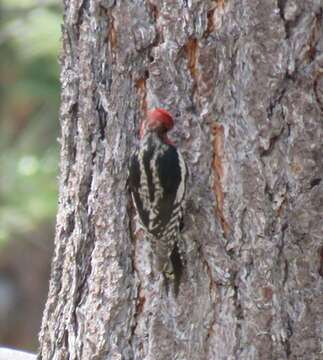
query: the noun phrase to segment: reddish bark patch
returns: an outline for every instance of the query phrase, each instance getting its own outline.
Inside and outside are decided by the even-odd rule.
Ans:
[[[144,297],[141,293],[140,296],[139,296],[136,308],[136,315],[141,314],[143,312],[144,306],[146,300],[145,295]]]
[[[208,10],[207,17],[207,28],[204,34],[205,37],[208,37],[214,30],[214,20],[213,15],[214,17],[215,8],[209,11]]]
[[[265,301],[268,302],[272,300],[273,296],[273,291],[271,287],[265,287],[263,288],[262,289],[262,294]]]
[[[116,49],[117,45],[117,34],[114,23],[114,19],[111,15],[109,18],[110,20],[108,30],[108,40],[110,44],[111,48],[112,49]]]
[[[135,86],[138,91],[139,98],[140,104],[140,110],[142,114],[146,114],[147,112],[147,100],[146,98],[147,94],[146,83],[147,77],[143,78],[138,79],[135,83]]]
[[[214,2],[215,4],[212,9],[210,9],[207,13],[207,28],[205,32],[204,31],[204,36],[205,38],[209,36],[210,34],[214,32],[215,28],[214,19],[214,14],[217,9],[223,9],[225,4],[225,0],[215,0]]]
[[[217,124],[212,128],[213,138],[213,147],[214,151],[213,166],[215,173],[214,185],[213,187],[216,198],[216,215],[219,217],[224,234],[225,238],[229,231],[229,226],[227,222],[223,213],[224,203],[224,195],[222,187],[223,169],[222,163],[223,153],[223,148],[224,130],[222,125]]]
[[[188,62],[188,68],[191,74],[193,80],[195,81],[197,76],[197,66],[196,68],[197,61],[198,43],[197,39],[193,38],[190,38],[184,47],[184,50],[187,56]]]
[[[216,2],[219,7],[224,8],[225,2],[225,0],[216,0]]]

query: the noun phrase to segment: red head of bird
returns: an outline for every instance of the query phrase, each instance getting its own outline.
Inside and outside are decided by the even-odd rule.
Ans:
[[[169,139],[167,138],[166,134],[169,130],[173,128],[174,124],[174,121],[171,114],[167,111],[160,108],[156,108],[148,112],[146,120],[142,123],[140,131],[140,139],[148,132],[155,132],[167,143],[171,143]]]

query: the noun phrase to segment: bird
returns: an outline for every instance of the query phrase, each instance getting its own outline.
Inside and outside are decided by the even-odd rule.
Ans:
[[[168,132],[174,127],[174,118],[166,109],[156,108],[148,111],[146,118],[142,122],[139,134],[140,140],[139,145],[131,157],[129,167],[129,176],[128,181],[132,199],[142,227],[149,236],[157,270],[163,274],[165,281],[167,293],[172,282],[175,296],[178,294],[185,261],[184,246],[180,234],[183,227],[183,220],[187,191],[188,167],[181,153],[168,136]]]

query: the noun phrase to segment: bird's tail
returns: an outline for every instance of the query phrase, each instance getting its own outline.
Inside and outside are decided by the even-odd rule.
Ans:
[[[181,258],[178,246],[178,244],[176,241],[174,248],[163,272],[165,280],[166,291],[168,294],[170,286],[172,283],[175,296],[176,297],[177,297],[183,272],[184,266],[183,261]]]

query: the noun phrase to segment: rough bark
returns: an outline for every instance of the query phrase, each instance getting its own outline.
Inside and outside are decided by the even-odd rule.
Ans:
[[[220,0],[216,1],[146,0],[66,0],[63,36],[61,129],[61,165],[59,211],[57,220],[56,245],[49,295],[40,336],[40,359],[263,359],[318,359],[322,357],[323,324],[322,159],[323,60],[322,0]],[[159,277],[152,267],[149,245],[141,232],[135,231],[133,212],[126,189],[127,161],[136,142],[139,123],[146,110],[159,105],[171,111],[177,119],[172,138],[182,150],[191,171],[190,190],[184,237],[188,245],[187,266],[178,299],[166,295]]]

